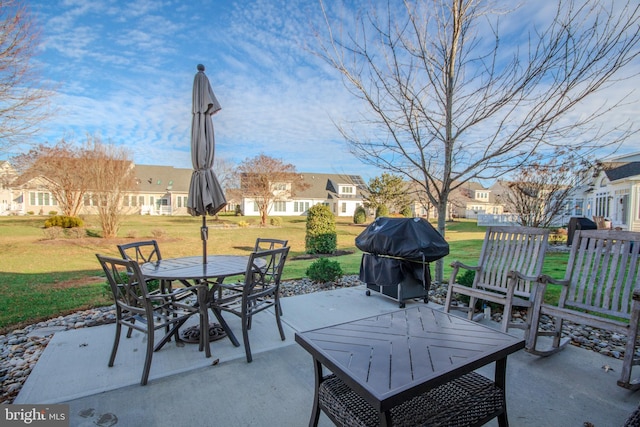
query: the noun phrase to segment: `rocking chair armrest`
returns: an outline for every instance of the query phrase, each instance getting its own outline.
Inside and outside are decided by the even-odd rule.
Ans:
[[[538,280],[541,276],[532,276],[526,275],[516,270],[511,270],[508,275],[510,278],[514,278],[518,280],[534,282]]]
[[[479,266],[473,266],[467,265],[459,261],[454,261],[451,265],[454,269],[458,269],[461,268],[469,270],[480,271],[481,267]]]
[[[547,275],[544,274],[537,277],[536,281],[542,284],[553,284],[557,285],[568,286],[570,282],[568,280],[562,279],[555,279]]]

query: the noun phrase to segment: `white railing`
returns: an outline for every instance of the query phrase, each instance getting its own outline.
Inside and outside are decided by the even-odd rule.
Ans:
[[[480,226],[508,225],[519,225],[519,216],[516,214],[477,214],[477,224]]]

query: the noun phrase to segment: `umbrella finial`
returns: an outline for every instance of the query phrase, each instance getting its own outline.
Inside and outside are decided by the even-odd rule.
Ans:
[[[205,66],[202,64],[198,64],[197,66],[197,70],[199,71],[203,71],[201,72],[205,71]]]

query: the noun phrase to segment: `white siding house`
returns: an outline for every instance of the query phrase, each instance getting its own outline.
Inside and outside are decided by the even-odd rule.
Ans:
[[[363,205],[366,188],[364,182],[360,176],[353,175],[331,174],[303,173],[297,175],[307,184],[307,188],[291,195],[291,183],[274,183],[274,192],[281,192],[270,205],[268,212],[269,216],[297,216],[306,215],[309,208],[317,204],[327,205],[336,216],[353,217],[357,206]],[[245,216],[259,216],[260,212],[253,198],[243,196],[242,203],[242,209]]]

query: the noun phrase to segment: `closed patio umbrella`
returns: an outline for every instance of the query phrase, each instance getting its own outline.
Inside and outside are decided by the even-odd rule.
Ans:
[[[187,206],[189,213],[194,216],[202,216],[201,236],[203,244],[203,263],[206,263],[208,231],[206,220],[206,215],[214,215],[226,205],[226,198],[213,170],[215,141],[213,124],[211,116],[221,109],[211,87],[208,79],[204,72],[205,67],[199,63],[194,80],[193,89],[193,100],[191,140],[191,146],[192,162],[194,170],[190,184]]]

